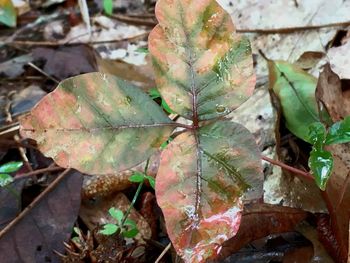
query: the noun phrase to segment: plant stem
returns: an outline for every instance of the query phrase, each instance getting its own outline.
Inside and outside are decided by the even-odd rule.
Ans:
[[[264,160],[270,163],[281,167],[282,168],[291,172],[299,175],[305,178],[306,179],[310,180],[314,180],[314,178],[310,173],[302,171],[302,170],[292,167],[281,162],[280,161],[271,159],[265,156],[261,156],[262,160]]]
[[[124,224],[130,213],[132,208],[133,208],[139,195],[145,180],[144,178],[143,181],[139,183],[138,187],[133,198],[131,203],[127,210],[121,223],[121,229],[124,225]],[[145,166],[144,173],[147,174],[147,172],[149,164],[150,158],[148,158]]]

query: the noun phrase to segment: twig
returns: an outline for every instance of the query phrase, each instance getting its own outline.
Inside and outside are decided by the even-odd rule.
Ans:
[[[291,172],[299,175],[305,178],[306,179],[310,180],[314,180],[314,178],[310,173],[302,171],[302,170],[292,167],[281,162],[280,161],[271,159],[265,156],[261,156],[261,160],[262,159],[268,162],[281,167],[282,168]]]
[[[44,191],[35,198],[33,202],[28,205],[19,215],[4,228],[0,231],[0,239],[13,227],[23,219],[31,210],[34,207],[43,199],[45,198],[47,194],[53,190],[60,182],[71,170],[72,169],[67,169],[59,175]]]
[[[134,17],[118,14],[114,14],[110,16],[110,17],[122,22],[134,25],[141,25],[154,27],[158,23],[155,21],[151,21],[150,19],[144,20],[146,19],[141,19],[138,17]]]
[[[159,263],[160,261],[163,257],[169,250],[171,247],[171,241],[162,252],[156,260],[155,263]]]
[[[25,177],[29,177],[40,174],[44,173],[53,172],[61,171],[65,168],[59,167],[46,167],[48,168],[39,169],[34,171],[19,175],[20,176],[15,177],[15,180],[21,179]]]
[[[348,26],[350,25],[350,21],[345,21],[347,22],[333,23],[321,25],[313,25],[309,26],[291,27],[282,28],[270,29],[236,29],[236,32],[241,33],[250,33],[269,34],[276,34],[281,33],[279,34],[284,34],[302,31],[311,30],[316,30],[324,28],[339,27],[343,27]]]
[[[71,43],[72,39],[69,40],[64,42],[60,41],[55,42],[49,41],[13,41],[10,43],[6,43],[10,45],[39,46],[48,46],[52,47],[65,46],[73,46],[81,44],[87,44],[94,45],[107,44],[120,42],[127,41],[136,41],[145,37],[149,35],[149,31],[146,32],[135,36],[120,39],[104,40],[100,41],[96,41],[84,42],[85,41],[77,42],[72,42]],[[83,36],[87,34],[83,34],[76,38],[79,38]]]
[[[23,147],[19,146],[18,149],[18,150],[23,161],[26,167],[32,172],[33,170],[28,159],[26,155],[25,150]],[[18,135],[16,135],[18,134],[14,135],[14,140],[18,143],[20,143],[20,139]]]
[[[30,62],[27,64],[45,76],[53,81],[57,84],[59,84],[60,81],[53,77],[48,74],[32,63]]]

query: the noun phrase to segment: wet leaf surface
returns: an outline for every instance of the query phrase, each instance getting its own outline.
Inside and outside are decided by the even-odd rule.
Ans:
[[[157,3],[155,12],[159,23],[149,35],[149,49],[152,57],[156,78],[157,87],[170,108],[184,117],[191,119],[199,117],[199,120],[206,120],[225,115],[232,111],[245,101],[253,92],[255,83],[250,44],[248,40],[234,33],[235,28],[228,13],[214,0],[196,1],[186,1],[182,0],[170,1],[161,0]]]
[[[158,204],[162,209],[165,218],[168,234],[178,253],[188,262],[203,262],[208,258],[215,257],[220,250],[221,244],[226,240],[232,237],[237,233],[241,220],[242,202],[241,197],[249,187],[255,190],[255,198],[261,197],[262,191],[262,170],[260,156],[253,137],[243,126],[229,121],[219,121],[213,124],[200,128],[198,133],[187,132],[180,135],[173,140],[162,153],[156,184],[156,192]]]
[[[24,136],[37,140],[39,148],[45,155],[52,158],[62,167],[71,167],[89,174],[110,174],[130,168],[142,162],[155,152],[168,137],[173,129],[171,121],[151,98],[134,86],[113,76],[99,73],[90,73],[63,81],[56,90],[44,98],[32,111],[30,115],[21,120],[21,131]]]
[[[219,258],[217,262],[236,252],[243,247],[253,241],[272,234],[293,231],[294,227],[307,216],[307,212],[299,209],[265,204],[252,204],[247,206],[246,206],[242,214],[242,222],[239,231],[235,237],[225,242]]]
[[[52,183],[51,188],[46,190],[38,196],[32,204],[28,207],[17,217],[15,222],[3,229],[0,233],[0,262],[4,263],[21,262],[60,262],[59,258],[54,254],[54,250],[62,253],[64,250],[63,242],[69,238],[80,207],[80,191],[82,183],[82,174],[72,171],[67,171],[62,174]]]

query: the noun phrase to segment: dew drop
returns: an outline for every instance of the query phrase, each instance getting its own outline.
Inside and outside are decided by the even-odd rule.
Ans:
[[[222,105],[218,105],[217,103],[216,107],[216,111],[219,113],[222,113],[226,111],[226,107]]]

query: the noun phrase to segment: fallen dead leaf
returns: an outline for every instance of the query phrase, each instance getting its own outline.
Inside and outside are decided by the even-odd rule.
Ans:
[[[82,175],[71,170],[67,170],[56,178],[54,182],[45,190],[13,221],[2,230],[0,232],[0,263],[27,262],[60,262],[54,251],[63,253],[64,249],[63,242],[69,238],[80,207],[80,191],[82,183]]]
[[[66,46],[60,47],[56,49],[46,48],[35,48],[33,51],[33,56],[35,60],[44,60],[45,64],[43,68],[44,72],[61,80],[84,73],[92,72],[97,71],[97,67],[95,57],[95,52],[89,47],[85,45],[79,45],[75,46]]]
[[[242,218],[242,222],[239,230],[236,236],[224,243],[221,253],[217,262],[234,253],[249,243],[253,241],[272,234],[293,231],[295,226],[304,219],[306,218],[307,212],[297,209],[279,206],[264,204],[253,204],[245,207]]]

